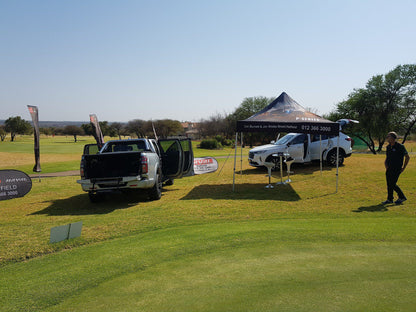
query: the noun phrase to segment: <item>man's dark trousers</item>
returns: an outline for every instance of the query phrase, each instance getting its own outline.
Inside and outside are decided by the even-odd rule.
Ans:
[[[386,172],[386,176],[388,195],[388,200],[393,201],[394,197],[393,196],[393,191],[396,191],[400,199],[405,198],[405,197],[403,193],[397,184],[396,184],[400,175],[401,171],[401,169],[397,169],[389,168]]]

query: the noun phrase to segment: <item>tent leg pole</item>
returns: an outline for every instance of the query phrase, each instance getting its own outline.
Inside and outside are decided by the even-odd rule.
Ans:
[[[337,146],[337,152],[336,169],[337,167],[336,172],[336,194],[338,191],[338,185],[339,169],[339,149],[340,137],[340,133],[338,133]]]
[[[234,161],[233,178],[233,193],[235,190],[235,179],[236,163],[237,152],[238,136],[238,132],[236,132],[235,145],[235,152]]]
[[[320,135],[320,167],[321,177],[322,175],[322,169],[323,171],[322,162],[322,135]]]
[[[241,156],[240,163],[241,161],[240,166],[241,164],[240,169],[240,174],[242,175],[243,159],[243,133],[240,133],[241,145]]]

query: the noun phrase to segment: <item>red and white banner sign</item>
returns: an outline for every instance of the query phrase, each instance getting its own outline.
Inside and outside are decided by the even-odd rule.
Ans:
[[[93,128],[93,135],[100,149],[104,144],[104,138],[101,130],[100,127],[97,116],[94,114],[90,114],[90,122]]]
[[[205,157],[203,158],[194,158],[194,172],[197,176],[197,174],[202,174],[215,172],[218,168],[218,163],[216,159],[212,157]]]

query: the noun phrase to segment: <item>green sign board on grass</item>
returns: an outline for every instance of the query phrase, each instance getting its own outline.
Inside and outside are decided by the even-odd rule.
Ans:
[[[82,225],[82,221],[74,223],[73,223],[52,228],[51,227],[50,236],[50,243],[54,243],[69,239],[75,238],[81,236]]]

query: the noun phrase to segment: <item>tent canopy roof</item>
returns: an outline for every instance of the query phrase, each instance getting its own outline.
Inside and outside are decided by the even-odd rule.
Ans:
[[[321,117],[308,111],[299,104],[284,92],[261,111],[244,120],[237,122],[237,132],[261,132],[265,131],[282,132],[310,133],[321,134],[337,134],[339,130],[339,124],[328,120]]]

